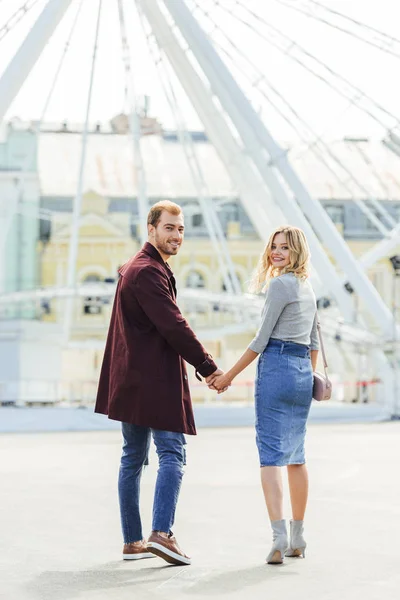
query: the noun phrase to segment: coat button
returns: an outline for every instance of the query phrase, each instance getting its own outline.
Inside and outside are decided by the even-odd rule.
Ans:
[[[185,373],[184,378],[186,381],[188,378],[188,377]]]

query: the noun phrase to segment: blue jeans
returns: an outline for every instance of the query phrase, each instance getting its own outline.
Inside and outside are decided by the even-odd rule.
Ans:
[[[122,422],[123,449],[119,474],[118,486],[121,520],[124,543],[136,542],[143,539],[142,528],[139,505],[140,487],[140,482],[143,466],[147,463],[151,434],[154,441],[158,457],[159,465],[154,498],[152,531],[170,532],[174,522],[176,508],[186,461],[186,453],[185,448],[186,442],[184,434],[152,429]]]

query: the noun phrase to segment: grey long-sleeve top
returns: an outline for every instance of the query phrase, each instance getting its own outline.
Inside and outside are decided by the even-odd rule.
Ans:
[[[271,338],[308,345],[314,350],[319,350],[317,327],[317,312],[315,295],[308,280],[301,280],[292,273],[288,273],[272,279],[268,287],[264,307],[262,313],[262,322],[255,337],[248,347],[261,355]]]

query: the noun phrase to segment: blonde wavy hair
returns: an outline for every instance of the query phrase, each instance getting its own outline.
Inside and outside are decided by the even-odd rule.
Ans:
[[[279,227],[272,233],[264,250],[260,258],[249,288],[249,292],[258,293],[265,291],[271,279],[282,274],[288,273],[292,273],[300,279],[304,280],[308,278],[309,274],[309,270],[310,250],[304,232],[300,229],[293,226],[286,225]],[[285,235],[289,251],[289,264],[281,269],[273,267],[271,260],[271,249],[276,235],[281,233]]]

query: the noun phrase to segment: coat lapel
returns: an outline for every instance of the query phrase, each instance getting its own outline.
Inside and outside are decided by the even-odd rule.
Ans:
[[[163,266],[168,277],[171,290],[174,300],[176,300],[177,294],[176,281],[171,268],[162,258],[158,251],[153,245],[148,242],[146,242],[143,247],[143,251],[154,259],[158,262]]]

